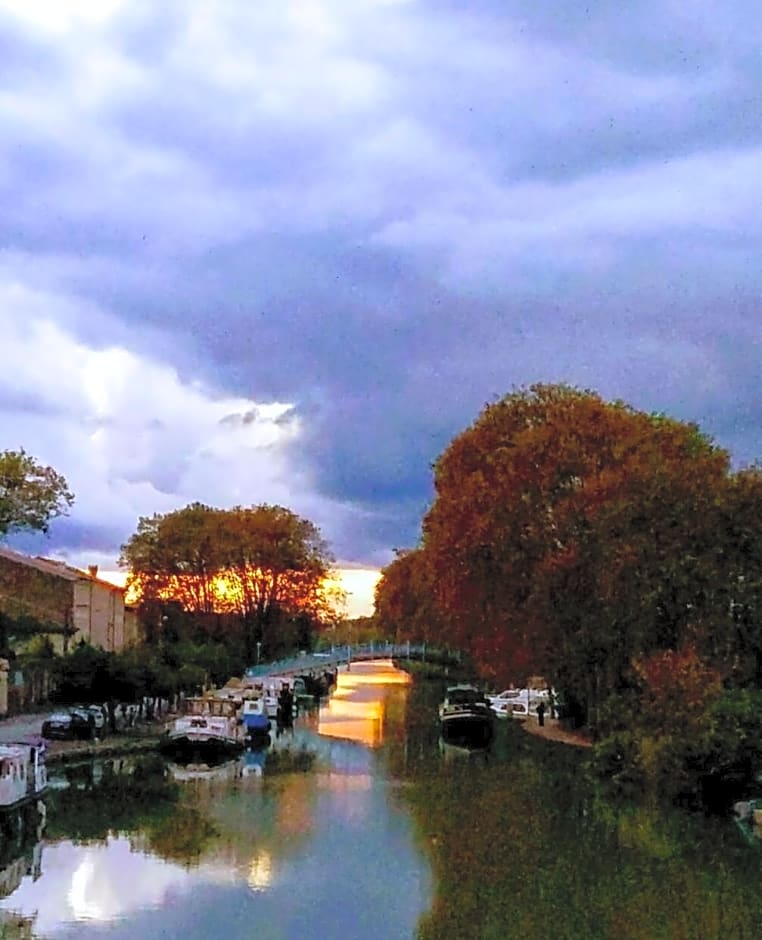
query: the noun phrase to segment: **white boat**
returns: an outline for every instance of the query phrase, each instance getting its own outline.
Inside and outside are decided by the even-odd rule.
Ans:
[[[524,701],[507,699],[493,703],[490,707],[498,719],[508,719],[512,718],[519,719],[525,719],[529,717],[529,710],[527,705]]]
[[[439,714],[442,738],[447,743],[455,743],[472,747],[484,747],[491,742],[494,731],[494,715],[486,698],[476,687],[466,684],[460,684],[448,688],[445,698],[439,707]]]
[[[493,706],[507,701],[511,701],[520,698],[520,696],[528,690],[515,688],[509,688],[495,695],[487,694],[486,697],[489,702]]]
[[[237,779],[242,776],[242,765],[241,758],[237,757],[217,764],[198,763],[178,764],[171,761],[168,766],[169,772],[176,781],[186,783],[197,781],[218,782],[226,782]]]
[[[549,710],[550,696],[547,690],[524,689],[507,689],[497,695],[487,697],[492,710],[498,718],[514,718],[522,720],[532,717],[537,718],[537,709],[541,702],[545,705],[546,714]]]
[[[286,699],[282,698],[284,689],[288,689],[290,693],[289,706],[291,710],[291,719],[295,718],[298,710],[296,699],[296,680],[283,676],[271,676],[256,679],[251,686],[255,695],[260,695],[264,702],[264,707],[267,717],[274,723],[288,723],[288,718],[283,713],[283,709]]]
[[[185,701],[186,714],[174,720],[168,728],[161,743],[161,749],[168,752],[198,755],[216,755],[240,751],[244,745],[243,734],[239,731],[236,703],[230,700],[214,698],[190,698]]]
[[[12,809],[25,801],[41,795],[47,786],[47,774],[45,762],[46,746],[44,742],[34,743],[21,742],[17,743],[0,744],[0,810]]]

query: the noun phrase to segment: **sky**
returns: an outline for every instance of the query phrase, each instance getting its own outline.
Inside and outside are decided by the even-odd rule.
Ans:
[[[196,500],[216,506],[280,503],[317,523],[341,567],[372,573],[419,537],[421,517],[432,500],[432,462],[489,402],[533,382],[565,382],[698,424],[744,466],[762,455],[761,346],[762,153],[760,23],[757,3],[708,0],[697,6],[670,0],[528,3],[523,0],[162,0],[0,0],[0,449],[21,447],[65,476],[77,499],[68,518],[53,522],[49,536],[15,538],[19,549],[110,569],[141,516],[172,511]]]

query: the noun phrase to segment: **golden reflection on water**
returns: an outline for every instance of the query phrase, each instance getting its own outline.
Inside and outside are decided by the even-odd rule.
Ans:
[[[273,877],[273,862],[269,852],[264,849],[260,849],[252,858],[247,879],[249,886],[255,891],[262,891],[267,889],[272,885]]]
[[[395,668],[390,659],[370,662],[353,662],[348,670],[339,671],[336,687],[328,703],[320,709],[318,731],[321,735],[353,741],[374,748],[380,746],[383,741],[387,688],[391,685],[408,685],[412,679],[407,673]]]

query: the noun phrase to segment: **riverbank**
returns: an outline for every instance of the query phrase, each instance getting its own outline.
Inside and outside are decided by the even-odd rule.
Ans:
[[[588,748],[592,746],[592,742],[588,736],[577,730],[570,730],[561,726],[558,719],[546,719],[544,725],[540,726],[538,722],[530,718],[522,723],[525,730],[534,735],[545,739],[579,747]]]
[[[97,757],[121,756],[126,754],[157,750],[163,731],[163,725],[155,728],[139,729],[100,739],[80,741],[73,740],[59,741],[48,741],[46,756],[46,764],[65,763]]]
[[[133,728],[99,738],[87,740],[47,740],[46,762],[50,764],[84,759],[92,757],[105,757],[156,749],[164,730],[164,720],[148,722],[140,722]],[[47,713],[25,714],[9,717],[0,721],[0,743],[7,743],[41,736],[42,723],[47,716]]]

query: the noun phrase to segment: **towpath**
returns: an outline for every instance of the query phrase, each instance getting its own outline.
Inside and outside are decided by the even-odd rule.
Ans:
[[[592,747],[592,742],[588,736],[578,730],[569,730],[560,726],[557,719],[546,719],[545,724],[541,727],[537,721],[530,718],[522,723],[525,729],[530,733],[543,738],[579,747]]]
[[[163,722],[140,722],[133,728],[113,735],[109,734],[99,739],[81,741],[77,740],[48,740],[47,759],[49,763],[85,757],[106,756],[138,750],[152,749],[158,745],[163,727]],[[50,712],[17,715],[0,720],[0,743],[7,743],[41,736],[42,723]]]

